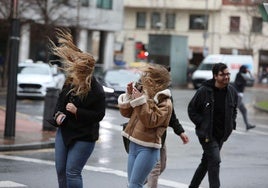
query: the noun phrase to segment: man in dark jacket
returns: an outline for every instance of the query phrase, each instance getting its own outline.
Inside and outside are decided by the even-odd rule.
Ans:
[[[242,65],[239,70],[239,71],[236,76],[234,84],[234,86],[236,89],[238,93],[238,107],[239,109],[242,114],[243,119],[246,126],[246,130],[248,130],[256,127],[256,126],[249,123],[248,121],[247,114],[247,110],[243,102],[243,94],[248,80],[252,80],[251,75],[247,67],[248,66]]]
[[[203,155],[200,163],[191,181],[189,188],[198,188],[207,172],[210,186],[210,188],[220,188],[220,180],[219,175],[221,158],[220,157],[220,151],[224,141],[226,141],[231,134],[232,130],[236,128],[237,104],[237,91],[229,84],[230,78],[230,74],[227,66],[221,62],[214,65],[212,70],[213,78],[203,83],[203,86],[199,88],[194,96],[191,100],[188,106],[188,114],[191,120],[196,125],[196,133],[203,150]]]

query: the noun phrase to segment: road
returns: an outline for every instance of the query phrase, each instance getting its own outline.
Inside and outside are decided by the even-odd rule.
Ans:
[[[221,183],[223,188],[245,188],[268,187],[268,182],[267,178],[268,170],[268,147],[264,145],[268,142],[268,113],[261,112],[254,109],[253,104],[260,99],[267,98],[268,90],[258,91],[251,89],[246,91],[245,97],[246,105],[249,111],[249,120],[258,126],[256,128],[247,132],[243,123],[241,113],[238,114],[237,125],[237,130],[233,132],[230,138],[224,145],[222,150],[221,177]],[[121,117],[117,109],[107,109],[105,119],[101,122],[100,137],[97,143],[94,152],[88,161],[83,173],[85,188],[94,187],[106,188],[111,187],[125,188],[127,183],[126,178],[126,167],[127,155],[123,148],[122,139],[120,132],[122,128],[120,124],[128,120]],[[201,158],[201,149],[194,132],[194,127],[187,114],[187,106],[190,99],[194,94],[195,90],[179,90],[177,89],[172,91],[174,99],[174,106],[178,117],[190,139],[190,143],[184,146],[181,140],[173,133],[172,129],[168,129],[167,145],[168,157],[167,168],[161,176],[159,183],[159,188],[186,188]],[[4,152],[0,153],[0,187],[19,187],[36,188],[57,187],[57,180],[54,165],[54,149],[45,149],[41,150],[12,152]],[[42,121],[42,115],[43,101],[35,100],[21,100],[17,102],[17,111],[32,114],[34,118]],[[208,188],[208,182],[206,176],[202,183],[202,188]],[[36,110],[27,111],[26,105]],[[0,106],[4,103],[0,100]]]

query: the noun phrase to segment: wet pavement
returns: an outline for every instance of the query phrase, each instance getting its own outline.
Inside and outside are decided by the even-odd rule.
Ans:
[[[6,113],[5,108],[0,106],[0,151],[27,150],[33,149],[52,148],[54,147],[55,133],[55,131],[43,131],[43,127],[42,122],[36,120],[32,120],[30,116],[16,112],[15,135],[13,138],[7,137],[4,136],[5,126]],[[254,87],[248,89],[259,90],[268,90],[268,84],[255,84]]]
[[[18,113],[16,113],[15,133],[15,137],[6,137],[4,136],[5,126],[5,118],[6,114],[5,112],[5,108],[1,107],[0,108],[0,151],[24,150],[31,149],[51,148],[55,146],[54,145],[55,131],[43,131],[43,127],[41,123],[35,120],[31,120],[30,116]]]

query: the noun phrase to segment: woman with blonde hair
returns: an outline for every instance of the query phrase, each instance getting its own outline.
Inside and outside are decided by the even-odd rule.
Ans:
[[[103,118],[105,114],[105,95],[102,87],[96,80],[93,75],[95,60],[91,54],[83,52],[74,45],[71,34],[65,30],[57,29],[56,36],[58,40],[58,45],[56,45],[51,40],[51,47],[52,53],[60,58],[67,77],[64,85],[58,99],[54,115],[55,123],[58,127],[55,142],[55,163],[58,179],[59,188],[82,188],[83,184],[81,172],[83,168],[94,149],[95,143],[99,136],[99,123]]]
[[[142,69],[142,73],[140,81],[140,87],[132,83],[128,83],[126,93],[120,95],[118,99],[118,103],[121,115],[130,119],[126,127],[122,133],[122,135],[130,140],[127,169],[128,177],[128,188],[142,188],[146,178],[156,164],[160,159],[161,137],[168,125],[172,112],[171,93],[168,88],[170,84],[170,75],[167,69],[161,65],[153,64],[149,64]]]

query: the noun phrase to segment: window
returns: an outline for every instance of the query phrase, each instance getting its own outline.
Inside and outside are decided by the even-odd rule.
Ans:
[[[230,0],[230,2],[235,3],[241,3],[243,1],[241,0]]]
[[[80,0],[80,2],[81,6],[88,7],[89,5],[89,0]]]
[[[262,31],[262,22],[263,24],[262,18],[258,17],[253,17],[252,20],[252,26],[251,31],[255,33],[261,33]]]
[[[167,13],[166,16],[166,28],[169,29],[174,29],[175,27],[176,20],[175,22],[175,20],[176,18],[174,13]]]
[[[67,0],[53,0],[53,3],[61,3],[68,4],[69,1]]]
[[[208,27],[208,17],[206,15],[190,15],[190,19],[189,28],[191,30],[206,30]],[[207,19],[205,18],[207,17]]]
[[[230,19],[230,32],[239,32],[240,22],[240,17],[234,16],[233,15]]]
[[[145,28],[146,26],[146,13],[144,12],[137,12],[136,19],[136,27],[139,28]]]
[[[159,28],[157,29],[161,28],[162,25],[161,24],[160,13],[158,12],[153,12],[151,15],[151,28]]]
[[[97,8],[108,9],[112,9],[113,1],[114,0],[97,0]]]

